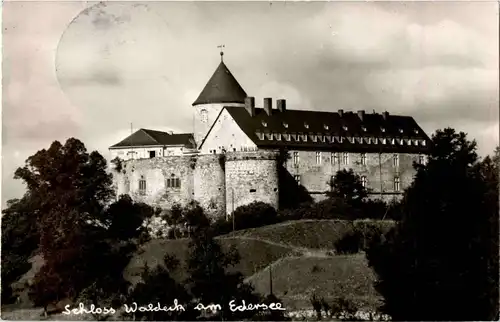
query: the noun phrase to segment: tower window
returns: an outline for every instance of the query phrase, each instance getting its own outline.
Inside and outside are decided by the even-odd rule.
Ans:
[[[418,158],[418,163],[422,165],[425,164],[425,159],[424,155],[419,155]]]
[[[348,152],[344,152],[343,155],[343,163],[344,165],[348,165],[349,163],[349,154]]]
[[[200,113],[201,122],[205,123],[208,122],[208,113],[206,109],[202,109]]]
[[[362,186],[366,188],[367,183],[367,179],[366,176],[362,176],[361,179]]]
[[[398,167],[399,165],[399,154],[394,154],[393,157],[393,166]]]
[[[394,180],[394,191],[400,191],[400,179],[399,177],[395,177]]]
[[[366,153],[361,153],[361,163],[362,165],[366,165],[367,155]]]
[[[146,193],[146,181],[144,177],[145,176],[141,176],[139,182],[139,194],[141,195],[145,195]]]
[[[334,152],[332,153],[331,154],[331,161],[332,165],[335,165],[339,163],[339,158],[338,153]]]
[[[153,158],[156,157],[156,151],[149,151],[149,158]]]
[[[320,165],[321,163],[321,152],[316,152],[316,164]]]
[[[294,178],[298,185],[300,185],[300,181],[301,181],[300,175],[294,175]]]
[[[293,161],[294,165],[298,165],[299,163],[299,153],[297,152],[293,152]]]

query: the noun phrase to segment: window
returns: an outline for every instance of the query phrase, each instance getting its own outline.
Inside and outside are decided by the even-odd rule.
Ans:
[[[290,141],[291,137],[290,134],[284,134],[285,140]]]
[[[200,113],[201,122],[204,123],[208,122],[208,113],[206,109],[202,109]]]
[[[317,165],[321,164],[321,152],[316,152],[316,164],[319,164]]]
[[[424,140],[421,141],[422,146],[425,146],[426,145],[426,141]]]
[[[139,194],[141,195],[145,195],[146,193],[146,179],[145,181],[144,176],[141,176],[139,182]]]
[[[300,185],[300,175],[294,175],[294,178],[298,185]]]
[[[124,186],[125,192],[124,190],[125,194],[128,194],[130,191],[130,182],[127,178],[125,182],[125,188]]]
[[[156,155],[156,151],[149,151],[149,158],[154,158]]]
[[[294,165],[298,165],[299,163],[299,153],[297,152],[293,152],[293,161]]]
[[[288,124],[284,122],[283,125],[285,128],[288,128]]]
[[[339,164],[339,158],[338,153],[334,152],[332,153],[331,154],[331,164],[334,165]]]
[[[281,141],[281,134],[280,133],[276,133],[276,139],[279,141]]]
[[[304,126],[307,130],[309,127],[310,126],[306,123],[304,123]]]
[[[394,154],[393,157],[393,166],[398,167],[399,165],[399,156],[398,154]]]
[[[256,192],[256,189],[250,189],[251,194],[252,193]]]
[[[366,176],[362,176],[361,179],[362,186],[366,188],[367,180]]]
[[[361,153],[361,163],[362,165],[366,165],[367,155],[366,153]]]
[[[333,190],[333,185],[335,177],[336,176],[332,175],[331,174],[330,179],[329,183],[328,183],[332,190]]]
[[[267,127],[267,123],[264,121],[262,121],[262,125],[265,127]]]
[[[425,164],[425,156],[423,155],[419,155],[418,158],[418,163],[422,165]]]
[[[394,191],[400,191],[400,179],[399,177],[395,177],[394,180]]]
[[[312,138],[313,142],[317,142],[317,135],[312,135]]]
[[[175,175],[173,174],[170,176],[172,177],[167,179],[167,187],[170,188],[180,188],[180,179],[175,177]]]
[[[349,164],[349,153],[345,152],[343,154],[343,164],[345,165]]]
[[[324,129],[327,130],[329,129],[329,126],[328,125],[324,125]]]

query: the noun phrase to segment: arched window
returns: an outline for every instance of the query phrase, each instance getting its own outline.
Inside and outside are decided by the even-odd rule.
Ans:
[[[208,113],[206,109],[202,109],[200,113],[201,118],[201,122],[205,123],[208,122]]]
[[[400,191],[400,179],[399,177],[395,177],[394,180],[394,191]]]
[[[362,186],[366,188],[367,183],[367,179],[366,176],[362,176],[361,179]]]
[[[167,179],[167,187],[170,188],[180,188],[180,179],[173,174],[172,174],[170,178]]]
[[[139,182],[139,194],[141,195],[145,195],[146,193],[146,181],[144,177],[145,176],[141,176]]]

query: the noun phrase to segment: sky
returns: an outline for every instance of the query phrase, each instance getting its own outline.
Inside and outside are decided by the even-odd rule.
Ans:
[[[22,196],[25,186],[13,177],[14,169],[24,165],[26,158],[57,140],[63,143],[72,136],[84,142],[88,150],[97,150],[109,159],[108,148],[130,134],[131,129],[146,128],[179,132],[192,132],[192,104],[220,62],[218,45],[224,44],[224,61],[249,96],[255,96],[257,105],[261,107],[263,97],[286,98],[288,109],[373,111],[412,116],[429,135],[447,126],[468,133],[469,139],[476,139],[480,156],[492,153],[499,140],[499,60],[498,55],[499,23],[497,2],[172,2],[84,2],[4,1],[3,5],[2,128],[2,206],[9,199]]]

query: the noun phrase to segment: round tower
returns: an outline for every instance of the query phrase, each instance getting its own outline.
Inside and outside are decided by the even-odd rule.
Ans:
[[[244,107],[244,102],[247,95],[246,93],[237,81],[224,63],[223,58],[223,52],[221,52],[221,62],[198,97],[193,104],[194,110],[193,120],[194,136],[197,146],[200,146],[215,120],[224,106],[239,106]]]
[[[231,152],[226,154],[225,170],[226,196],[226,213],[230,214],[240,206],[248,204],[257,201],[268,203],[278,210],[279,200],[278,161],[279,151],[255,151],[253,152]]]

